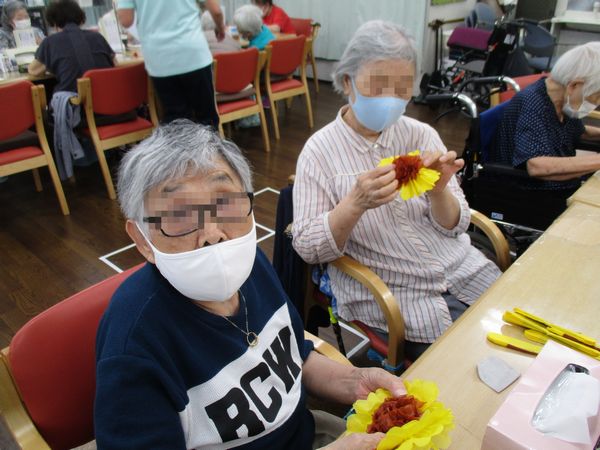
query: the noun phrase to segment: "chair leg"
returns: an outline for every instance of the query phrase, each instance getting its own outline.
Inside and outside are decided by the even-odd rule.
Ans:
[[[270,98],[269,98],[271,109],[271,113],[272,117],[276,140],[280,140],[280,134],[279,130],[278,117],[275,101]]]
[[[306,86],[305,97],[307,112],[308,116],[309,128],[313,128],[314,126],[313,116],[310,97],[308,90]]]
[[[227,129],[228,129],[227,134],[230,139],[232,135],[232,122],[228,122],[226,125]]]
[[[313,75],[314,85],[315,83],[315,89],[316,93],[319,93],[319,82],[318,78],[317,71],[316,61],[313,53],[311,52],[310,56]]]
[[[37,192],[41,192],[43,189],[43,188],[40,177],[39,171],[37,168],[32,170],[35,188]]]
[[[52,182],[53,183],[60,206],[63,215],[69,215],[70,211],[66,200],[61,182],[55,165],[53,161],[49,161],[48,167]],[[37,170],[33,171],[37,173]]]
[[[116,194],[114,186],[108,165],[105,155],[104,150],[101,148],[99,143],[94,143],[98,159],[107,190],[109,198],[112,200],[116,199]]]
[[[260,118],[261,128],[263,138],[265,146],[265,150],[266,152],[270,152],[270,141],[269,137],[268,130],[265,113],[264,114],[264,109],[261,108],[259,114]]]
[[[288,110],[291,109],[292,103],[294,97],[290,97],[285,100],[286,109]]]
[[[225,138],[224,130],[221,121],[218,126],[218,130],[221,137],[221,138]]]

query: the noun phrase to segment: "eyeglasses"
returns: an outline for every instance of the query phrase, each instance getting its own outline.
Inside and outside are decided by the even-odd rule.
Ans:
[[[252,213],[253,208],[254,192],[241,192],[239,193],[222,193],[214,194],[212,198],[213,202],[206,204],[196,204],[182,205],[178,209],[158,212],[156,216],[143,217],[143,222],[154,224],[165,237],[180,237],[188,235],[204,228],[206,219],[210,223],[228,224],[233,226],[245,224],[248,216]]]

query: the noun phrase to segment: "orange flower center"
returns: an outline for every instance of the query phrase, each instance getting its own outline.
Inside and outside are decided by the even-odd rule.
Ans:
[[[416,155],[404,155],[396,158],[393,162],[394,166],[395,166],[396,178],[399,182],[399,186],[403,186],[410,181],[416,179],[419,171],[423,166],[420,156]]]
[[[409,395],[404,395],[397,398],[389,398],[383,402],[373,415],[373,420],[367,429],[367,433],[373,433],[380,432],[385,433],[393,427],[397,426],[399,427],[413,420],[419,419],[421,415],[419,409],[424,403]]]

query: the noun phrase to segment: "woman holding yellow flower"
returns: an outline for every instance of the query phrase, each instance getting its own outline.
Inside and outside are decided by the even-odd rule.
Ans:
[[[293,243],[296,250],[308,263],[325,263],[347,254],[371,268],[389,287],[397,300],[406,325],[406,355],[414,360],[471,304],[479,297],[500,274],[496,266],[471,245],[466,231],[470,222],[470,210],[454,174],[465,164],[453,151],[447,151],[436,132],[427,125],[405,116],[404,112],[412,94],[416,63],[416,52],[412,40],[401,27],[385,21],[370,21],[361,26],[349,42],[333,74],[334,87],[347,98],[349,104],[342,107],[334,121],[313,135],[306,144],[298,160],[294,189]],[[329,266],[332,290],[336,298],[339,317],[348,320],[359,320],[385,334],[387,329],[384,317],[367,290],[349,277]],[[421,152],[409,164],[401,161],[416,149]],[[390,164],[398,156],[402,157],[399,164]]]

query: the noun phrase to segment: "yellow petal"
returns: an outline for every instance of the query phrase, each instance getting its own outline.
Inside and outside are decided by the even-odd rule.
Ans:
[[[393,161],[399,156],[394,156],[392,157],[384,158],[379,162],[378,167],[380,167],[388,165],[393,163]]]

